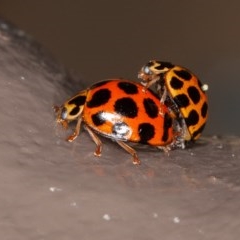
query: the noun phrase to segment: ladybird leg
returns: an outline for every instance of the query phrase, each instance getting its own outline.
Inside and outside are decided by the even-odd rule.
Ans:
[[[60,109],[60,107],[56,105],[53,105],[52,107],[55,113],[58,113]]]
[[[130,154],[132,155],[133,159],[133,164],[135,165],[139,165],[141,163],[140,160],[137,155],[137,152],[132,148],[124,142],[117,140],[115,141],[126,151]]]
[[[191,139],[191,135],[187,127],[185,120],[182,118],[181,121],[182,131],[181,129],[182,134],[182,138],[187,141],[190,141]]]
[[[95,133],[86,125],[84,126],[85,128],[88,132],[90,136],[95,143],[97,147],[96,148],[95,153],[94,151],[94,155],[99,157],[100,155],[101,157],[102,147],[102,143],[101,141]]]
[[[160,80],[160,76],[159,75],[155,75],[153,74],[149,80],[149,83],[148,81],[147,86],[148,88],[154,84],[158,81]]]
[[[177,120],[177,115],[176,114],[173,110],[169,109],[169,114],[171,118],[175,120],[176,118]]]
[[[171,146],[170,145],[168,146],[158,146],[157,148],[163,151],[164,151],[164,152],[168,157],[169,155],[169,151],[171,150]]]
[[[158,83],[160,82],[157,82],[155,87],[157,92],[160,97],[162,93],[160,92],[162,92],[162,88],[161,84]]]
[[[152,75],[151,77],[146,79],[142,78],[141,84],[146,88],[144,89],[146,92],[146,89],[150,88],[153,84],[157,82],[160,78],[158,75]]]
[[[167,97],[167,91],[166,87],[164,87],[162,95],[160,101],[160,103],[164,104]]]
[[[72,142],[76,139],[80,132],[80,129],[82,120],[81,116],[80,116],[77,121],[76,127],[72,135],[70,135],[67,139],[67,141]]]

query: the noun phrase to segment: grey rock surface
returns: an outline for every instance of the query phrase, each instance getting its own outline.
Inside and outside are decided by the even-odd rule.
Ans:
[[[0,19],[0,89],[1,93],[0,140],[1,144],[0,159],[0,239],[7,239],[100,239],[208,239],[239,239],[240,231],[240,137],[227,136],[221,137],[215,136],[203,137],[194,145],[184,150],[172,150],[169,156],[150,147],[137,149],[143,164],[136,166],[132,164],[128,155],[114,143],[106,139],[102,139],[104,143],[102,158],[94,157],[93,152],[95,147],[87,133],[83,131],[78,139],[72,143],[65,142],[66,132],[56,126],[52,105],[61,104],[64,100],[84,87],[85,83],[72,76],[45,51],[41,46],[19,29]]]

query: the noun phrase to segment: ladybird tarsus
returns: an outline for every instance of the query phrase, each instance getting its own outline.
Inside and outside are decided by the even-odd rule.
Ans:
[[[76,125],[75,130],[72,135],[70,135],[67,139],[68,142],[73,142],[78,136],[80,132],[81,125],[82,119],[83,118],[79,117]]]
[[[130,154],[131,154],[133,158],[132,161],[134,165],[140,165],[141,162],[137,155],[137,152],[131,147],[124,142],[120,141],[117,140],[116,142],[126,151]]]

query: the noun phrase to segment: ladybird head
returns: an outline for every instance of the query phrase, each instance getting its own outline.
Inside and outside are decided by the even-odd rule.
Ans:
[[[86,97],[87,91],[83,91],[68,100],[61,106],[60,107],[56,106],[53,107],[57,115],[56,121],[61,124],[66,128],[68,124],[68,122],[75,120],[80,116],[83,110],[86,99]]]
[[[144,81],[145,82],[155,81],[159,80],[159,75],[168,71],[175,65],[172,65],[172,64],[168,62],[164,62],[153,60],[151,60],[141,68],[140,72],[138,73],[138,77]]]

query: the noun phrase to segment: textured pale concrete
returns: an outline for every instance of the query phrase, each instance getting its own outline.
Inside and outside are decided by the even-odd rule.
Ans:
[[[72,77],[35,42],[21,31],[0,20],[0,90],[1,94],[0,137],[1,146],[0,159],[0,238],[4,240],[20,239],[58,239],[140,239],[239,239],[240,231],[240,139],[236,137],[204,137],[194,145],[185,150],[176,150],[171,152],[169,157],[158,151],[151,148],[139,148],[138,152],[142,162],[141,166],[133,166],[128,155],[113,142],[103,139],[104,145],[102,157],[97,159],[93,155],[94,145],[85,131],[80,137],[72,144],[63,141],[66,133],[56,126],[52,109],[52,104],[59,104],[86,84],[82,81]]]

